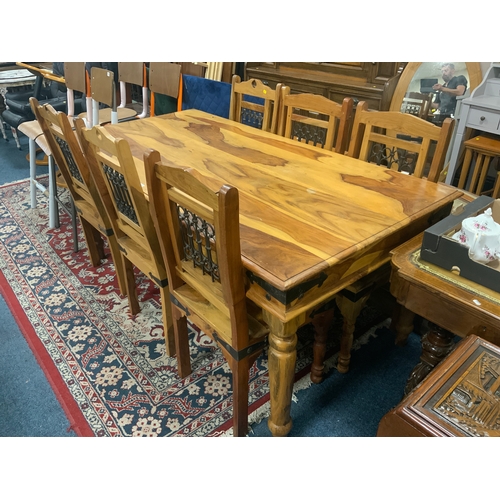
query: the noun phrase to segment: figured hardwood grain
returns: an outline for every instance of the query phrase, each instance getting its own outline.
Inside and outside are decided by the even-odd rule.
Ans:
[[[105,127],[112,136],[128,140],[142,186],[146,190],[143,154],[150,149],[158,150],[164,165],[192,169],[194,177],[198,174],[208,188],[215,190],[223,183],[236,187],[239,191],[241,255],[248,285],[247,297],[260,306],[271,331],[269,356],[271,403],[270,427],[274,435],[285,435],[291,426],[290,405],[295,359],[296,329],[311,319],[310,314],[344,288],[389,261],[389,251],[428,227],[434,220],[449,212],[453,200],[460,196],[460,192],[448,186],[429,182],[376,166],[196,110],[185,111]]]

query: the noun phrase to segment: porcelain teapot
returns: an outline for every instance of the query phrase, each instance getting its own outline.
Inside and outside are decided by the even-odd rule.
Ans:
[[[496,260],[500,258],[500,224],[496,223],[492,216],[492,211],[489,207],[484,213],[463,220],[461,229],[451,237],[469,248],[469,257],[473,260],[480,263],[488,263]]]

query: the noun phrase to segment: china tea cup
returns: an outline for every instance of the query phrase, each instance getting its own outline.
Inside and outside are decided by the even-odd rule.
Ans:
[[[477,216],[468,218],[462,221],[462,225],[461,230],[454,234],[452,238],[469,248],[469,257],[473,260],[480,263],[488,263],[496,260],[500,258],[500,225],[493,220],[491,208],[488,208],[485,212]]]

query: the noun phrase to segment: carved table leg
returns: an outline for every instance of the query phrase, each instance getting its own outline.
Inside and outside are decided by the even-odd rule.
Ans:
[[[430,329],[428,333],[422,338],[422,354],[419,362],[410,375],[404,390],[405,395],[409,394],[430,372],[433,368],[449,354],[454,348],[453,335],[452,333],[438,326],[433,323],[429,323]]]
[[[415,313],[414,313],[403,306],[399,304],[396,304],[390,329],[394,329],[396,333],[396,339],[395,341],[396,345],[402,346],[406,344],[409,334],[413,332],[414,328]]]
[[[316,384],[322,382],[323,378],[324,361],[326,350],[326,345],[328,330],[333,321],[334,315],[334,309],[332,308],[322,313],[318,314],[313,318],[312,323],[314,327],[315,333],[313,348],[313,364],[312,362],[310,377],[312,382]]]
[[[296,359],[297,330],[298,326],[305,322],[305,316],[298,317],[288,323],[284,323],[271,314],[264,310],[263,316],[270,329],[268,359],[270,395],[270,416],[268,422],[268,426],[273,436],[285,436],[291,431],[292,423],[290,414]]]
[[[336,296],[336,301],[343,317],[343,328],[340,345],[340,350],[338,360],[337,368],[340,373],[347,373],[349,369],[349,365],[351,356],[351,351],[356,320],[369,297],[369,294],[354,302],[340,294]]]

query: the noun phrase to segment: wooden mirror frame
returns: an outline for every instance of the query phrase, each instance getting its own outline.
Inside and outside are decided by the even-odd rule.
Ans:
[[[423,63],[421,62],[409,62],[404,69],[402,73],[397,86],[394,92],[391,102],[390,111],[400,111],[403,100],[411,82],[417,71]],[[469,78],[469,84],[468,89],[473,90],[481,83],[483,77],[480,62],[467,62],[465,63]]]

